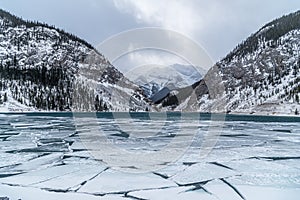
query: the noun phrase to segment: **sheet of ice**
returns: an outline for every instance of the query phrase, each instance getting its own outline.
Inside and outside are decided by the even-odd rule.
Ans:
[[[92,152],[85,149],[81,149],[77,151],[67,152],[63,155],[67,156],[80,157],[90,158],[93,158],[93,154],[91,153]]]
[[[27,171],[36,170],[40,168],[45,168],[50,166],[54,164],[59,164],[63,156],[63,153],[54,153],[50,154],[47,154],[34,159],[30,160],[19,165],[12,169],[19,171],[19,170],[23,171]]]
[[[231,183],[240,185],[241,184],[246,184],[260,186],[272,186],[288,188],[295,188],[300,187],[300,171],[298,168],[294,168],[283,164],[275,163],[274,161],[270,161],[255,159],[243,159],[245,160],[240,160],[229,162],[224,164],[233,168],[237,170],[242,176],[228,178]]]
[[[267,193],[276,194],[272,200],[294,199],[300,195],[298,188],[300,188],[300,131],[300,124],[279,122],[271,123],[248,122],[244,121],[235,122],[229,121],[225,122],[218,141],[210,153],[204,158],[199,156],[203,139],[202,134],[209,126],[209,122],[202,123],[199,132],[191,146],[179,159],[171,163],[162,163],[161,169],[146,173],[127,173],[110,169],[104,170],[110,165],[92,156],[98,149],[86,149],[81,140],[80,133],[76,132],[71,119],[67,117],[10,115],[0,116],[0,144],[0,184],[0,196],[6,196],[12,199],[32,200],[41,199],[122,199],[122,196],[128,196],[124,199],[134,198],[149,199],[224,199],[232,200],[239,199],[239,196],[233,188],[234,187],[247,199],[268,199]],[[141,134],[143,141],[136,140],[132,137],[127,138],[111,134],[116,132],[113,119],[105,119],[100,126],[106,129],[109,137],[115,141],[119,148],[124,148],[131,151],[144,152],[158,150],[172,140],[173,131],[177,130],[174,124],[160,133],[151,137],[147,135],[151,128],[147,120],[137,122],[147,124]],[[180,122],[183,127],[191,127],[191,121]],[[122,122],[129,131],[130,125],[124,118]],[[137,127],[134,131],[134,137],[140,137]],[[85,126],[90,127],[88,120],[81,131],[86,133]],[[92,194],[100,194],[105,196],[96,196]],[[163,124],[160,119],[158,126]],[[9,186],[4,184],[11,184],[16,186]],[[116,154],[114,158],[119,159]]]
[[[36,184],[33,184],[33,186],[41,188],[47,188],[53,190],[77,190],[83,185],[100,174],[106,167],[99,165],[100,166],[94,165],[89,166],[79,165],[67,165],[67,167],[72,168],[77,171],[75,171],[59,176],[50,179]]]
[[[131,173],[127,173],[113,170],[109,169],[98,176],[84,185],[79,191],[80,192],[99,194],[113,193],[120,192],[124,192],[145,189],[171,187],[177,186],[173,181],[163,179],[159,176],[149,173],[142,174],[136,173],[137,174]]]
[[[212,194],[218,198],[218,199],[227,200],[242,200],[243,196],[235,191],[236,188],[233,188],[222,181],[220,180],[214,180],[204,185],[203,188],[205,188],[206,191]]]
[[[275,187],[267,187],[255,186],[243,185],[239,185],[237,186],[240,192],[244,195],[247,200],[256,200],[260,199],[271,200],[298,200],[300,195],[300,188],[282,188],[274,186]]]
[[[202,163],[198,163],[189,167],[185,170],[181,172],[170,178],[172,180],[179,184],[184,185],[195,183],[203,182],[215,179],[228,177],[238,175],[239,173],[233,170],[223,167],[212,164]]]
[[[194,187],[177,187],[175,188],[158,189],[152,190],[146,190],[131,192],[127,195],[129,196],[138,198],[142,199],[161,200],[212,200],[217,200],[216,196],[213,195],[208,193],[201,189],[200,189],[193,191]]]
[[[0,142],[0,151],[10,151],[21,150],[27,148],[35,148],[36,146],[36,144],[32,141],[31,134],[32,133],[25,132],[21,132],[20,134],[16,136],[12,136],[9,138],[5,140]]]
[[[186,165],[182,163],[184,162],[175,162],[177,163],[173,163],[166,166],[160,169],[155,171],[157,173],[164,176],[168,177],[172,177],[179,173],[180,173],[187,169],[189,167]]]
[[[25,200],[46,200],[44,199],[51,200],[124,200],[129,198],[124,198],[118,195],[108,195],[101,197],[102,196],[97,196],[86,194],[70,192],[66,193],[42,190],[37,188],[29,187],[22,187],[14,186],[2,185],[0,184],[1,197],[9,197],[10,200],[16,200],[20,199]]]
[[[8,153],[2,153],[4,152],[0,153],[0,167],[0,171],[2,171],[1,169],[5,167],[6,166],[10,166],[18,164],[25,163],[28,161],[33,159],[37,157],[37,155],[30,154],[24,153],[18,153],[14,154]]]
[[[53,179],[58,178],[64,175],[72,173],[79,171],[78,167],[74,169],[74,166],[68,165],[61,165],[63,166],[58,166],[50,167],[45,169],[33,171],[22,174],[9,177],[0,179],[0,182],[3,183],[17,185],[31,185]]]

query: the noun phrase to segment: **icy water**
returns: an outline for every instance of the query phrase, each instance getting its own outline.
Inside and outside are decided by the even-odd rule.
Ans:
[[[290,117],[227,115],[216,115],[193,113],[43,113],[13,114],[0,114],[0,199],[44,200],[53,199],[186,199],[220,199],[224,200],[247,199],[257,200],[298,199],[300,195],[300,118]]]

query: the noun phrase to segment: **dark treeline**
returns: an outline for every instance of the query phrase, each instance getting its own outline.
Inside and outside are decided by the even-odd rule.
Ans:
[[[54,66],[48,69],[44,66],[36,68],[22,68],[14,66],[6,66],[0,65],[0,91],[4,91],[9,90],[13,98],[22,104],[39,109],[46,110],[66,111],[71,109],[82,110],[104,111],[108,111],[109,107],[98,94],[93,91],[90,91],[89,88],[82,83],[75,83],[75,78],[73,74],[59,66]],[[0,94],[0,103],[7,102],[7,92],[5,92],[2,98]]]

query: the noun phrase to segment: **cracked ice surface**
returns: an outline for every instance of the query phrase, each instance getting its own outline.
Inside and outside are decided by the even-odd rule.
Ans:
[[[124,117],[116,122],[110,117],[102,117],[98,119],[96,124],[92,118],[81,121],[79,125],[75,123],[72,115],[62,114],[36,114],[10,114],[0,115],[0,197],[6,197],[12,199],[32,200],[39,199],[139,199],[210,199],[234,200],[243,199],[266,199],[279,200],[283,199],[296,200],[300,194],[300,118],[277,117],[270,120],[266,116],[261,122],[254,118],[240,116],[237,120],[232,121],[229,116],[222,126],[221,132],[211,152],[205,157],[200,157],[201,147],[204,138],[203,134],[209,129],[210,121],[206,119],[197,122],[193,119],[171,120],[160,117],[153,119],[141,117],[128,120]],[[145,172],[136,173],[128,172],[132,169],[138,170],[139,165],[130,165],[126,163],[118,168],[95,156],[96,149],[89,149],[83,142],[81,135],[92,133],[91,128],[101,128],[111,142],[119,148],[124,149],[130,152],[149,153],[157,152],[177,136],[183,138],[192,131],[197,130],[194,140],[182,156],[170,163],[158,163],[161,167]],[[118,156],[111,152],[112,158],[117,160]],[[156,134],[151,134],[153,130],[161,130]],[[91,135],[92,141],[97,139],[95,135]],[[176,144],[180,145],[180,139]]]

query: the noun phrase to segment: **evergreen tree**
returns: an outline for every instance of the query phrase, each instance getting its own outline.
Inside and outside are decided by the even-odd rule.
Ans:
[[[3,102],[7,102],[7,93],[5,91],[4,95]]]

